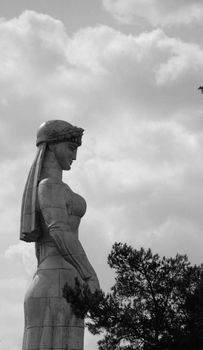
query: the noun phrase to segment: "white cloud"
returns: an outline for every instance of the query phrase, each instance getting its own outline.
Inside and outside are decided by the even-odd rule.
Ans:
[[[192,78],[191,73],[198,75],[200,70],[202,70],[203,64],[202,66],[203,58],[203,52],[200,47],[196,44],[189,44],[185,43],[180,40],[176,39],[168,39],[166,40],[160,40],[158,44],[160,50],[165,49],[163,50],[168,50],[171,54],[167,62],[162,63],[157,71],[157,83],[162,85],[165,84],[169,84],[169,83],[182,78],[184,80],[185,76],[185,72],[188,72],[188,76],[187,79],[189,84],[189,80],[188,78]]]
[[[1,311],[0,316],[0,321],[1,325],[0,332],[0,350],[6,350],[4,349],[15,350],[19,350],[22,344],[23,315],[23,292],[27,286],[27,281],[20,276],[17,277],[1,279],[0,284],[1,295],[0,306]]]
[[[86,331],[85,333],[84,342],[84,349],[96,349],[98,348],[97,343],[97,341],[102,337],[94,336],[95,337],[90,336],[89,332]]]
[[[5,252],[5,255],[6,259],[19,260],[23,263],[24,267],[25,270],[28,275],[32,277],[36,268],[37,263],[35,253],[35,247],[33,243],[29,244],[21,241],[15,245],[13,245],[9,246]]]
[[[4,217],[6,221],[11,209],[12,193],[20,197],[28,169],[33,159],[35,134],[37,127],[44,118],[65,118],[88,129],[84,141],[84,146],[79,153],[79,160],[84,169],[83,173],[77,173],[78,165],[68,177],[89,194],[90,200],[100,205],[112,206],[112,210],[107,210],[113,217],[117,215],[116,207],[120,208],[125,197],[131,198],[124,202],[128,213],[134,195],[135,207],[140,208],[136,196],[147,202],[153,188],[159,187],[161,179],[168,182],[171,178],[178,181],[181,173],[193,166],[195,157],[199,155],[201,140],[195,131],[196,117],[201,114],[201,99],[192,93],[192,89],[196,90],[200,73],[203,69],[202,51],[199,46],[183,42],[179,39],[169,37],[161,30],[156,30],[136,36],[124,34],[106,26],[82,29],[71,38],[68,37],[62,24],[51,17],[33,12],[25,12],[20,17],[0,23],[0,29],[5,37],[0,50],[5,53],[2,59],[4,66],[1,88],[4,93],[3,101],[8,101],[7,107],[3,106],[4,110],[1,121],[1,139],[6,155],[12,159],[18,157],[10,163],[4,160],[5,177],[2,172],[4,186],[2,188],[4,198],[9,202]],[[15,202],[12,210],[19,214],[19,203]],[[203,126],[199,118],[198,134]],[[124,219],[122,232],[125,232],[124,225],[128,226]],[[111,229],[111,242],[115,230]],[[145,214],[140,220],[145,223]],[[20,194],[15,190],[20,187]],[[190,125],[194,125],[192,133]],[[13,172],[17,181],[13,180]],[[107,214],[109,222],[111,216]],[[9,231],[14,230],[11,225]],[[8,179],[11,184],[7,185]]]
[[[68,37],[62,24],[51,17],[27,11],[18,18],[0,23],[0,31],[4,39],[0,44],[2,77],[0,85],[0,93],[2,90],[1,117],[1,148],[5,150],[5,154],[12,156],[21,151],[23,144],[35,139],[35,133],[38,126],[44,119],[67,118],[74,123],[76,119],[83,127],[94,128],[99,119],[104,129],[104,119],[113,125],[118,115],[134,114],[134,118],[145,117],[149,112],[143,110],[147,99],[159,117],[161,110],[168,114],[165,107],[167,103],[171,114],[171,107],[175,110],[185,96],[191,93],[191,77],[198,86],[200,74],[202,70],[202,49],[196,45],[185,43],[180,40],[168,37],[163,31],[157,30],[136,36],[123,34],[109,27],[104,26],[82,29],[71,38]],[[171,104],[175,84],[184,82],[184,89],[177,89],[179,97]],[[8,142],[8,134],[12,140],[18,141],[18,147],[12,147],[12,143]],[[110,121],[108,115],[110,108],[112,117]],[[153,110],[149,118],[154,118]],[[186,98],[185,103],[191,102]],[[169,90],[162,90],[163,86]]]
[[[56,112],[58,117],[68,119],[88,129],[84,141],[84,146],[79,153],[79,160],[83,168],[83,173],[77,173],[78,165],[68,177],[88,194],[94,204],[107,206],[107,210],[101,219],[112,221],[120,210],[125,200],[126,212],[131,212],[132,197],[137,214],[142,206],[136,196],[148,204],[151,193],[165,181],[178,181],[183,171],[187,172],[200,149],[200,138],[188,126],[196,123],[196,115],[200,114],[202,101],[192,94],[191,79],[196,90],[200,73],[203,69],[202,51],[199,46],[184,42],[179,39],[169,37],[161,30],[156,30],[136,36],[124,34],[106,26],[82,29],[71,38],[68,37],[62,24],[51,17],[27,11],[18,18],[0,23],[0,28],[5,38],[1,48],[5,53],[4,79],[1,83],[4,98],[8,103],[2,119],[2,141],[6,155],[12,158],[17,155],[16,160],[8,166],[5,160],[4,197],[8,199],[7,193],[16,193],[16,185],[22,190],[25,179],[34,154],[34,140],[37,127],[44,118],[56,118]],[[132,222],[123,210],[125,218],[120,229],[121,237],[126,230]],[[111,243],[120,227],[109,228],[108,238]],[[145,219],[145,212],[138,220],[142,229],[142,222],[152,222]],[[14,171],[19,180],[15,186],[12,180]],[[7,186],[7,172],[12,186]],[[4,218],[9,215],[10,205],[8,200],[8,209]],[[200,120],[199,133],[203,126]],[[153,201],[149,206],[155,206]],[[191,114],[189,123],[189,109]],[[17,205],[16,201],[13,212]]]
[[[105,9],[113,14],[113,15],[119,22],[129,24],[136,24],[141,25],[149,23],[153,26],[160,26],[187,25],[194,22],[195,23],[201,22],[203,18],[203,6],[200,0],[179,0],[178,2],[174,0],[168,0],[164,1],[160,0],[103,0],[103,5]]]
[[[146,248],[150,246],[167,255],[174,255],[178,249],[188,253],[193,260],[199,262],[201,255],[202,200],[201,187],[203,170],[202,163],[203,117],[202,97],[197,90],[203,73],[202,47],[167,36],[164,31],[159,29],[143,33],[138,36],[124,34],[112,28],[103,25],[92,28],[83,28],[69,38],[62,23],[48,16],[26,11],[18,18],[0,22],[0,29],[3,39],[0,43],[1,80],[0,85],[0,126],[1,168],[0,179],[1,209],[0,213],[1,227],[1,235],[4,239],[4,245],[0,248],[7,251],[2,258],[7,268],[12,265],[4,285],[5,293],[9,288],[17,270],[17,265],[23,265],[27,275],[23,275],[26,281],[30,278],[36,266],[34,246],[18,242],[20,204],[24,183],[35,153],[35,137],[37,128],[43,120],[59,118],[67,120],[86,129],[83,145],[78,152],[78,160],[74,165],[71,172],[64,175],[64,180],[87,199],[88,210],[81,226],[81,239],[86,250],[101,279],[102,288],[107,289],[112,283],[112,273],[106,265],[106,258],[114,241],[126,241],[137,247],[143,244]],[[25,282],[18,284],[20,298],[23,299]],[[19,305],[12,306],[16,315]],[[88,337],[87,344],[92,343]]]

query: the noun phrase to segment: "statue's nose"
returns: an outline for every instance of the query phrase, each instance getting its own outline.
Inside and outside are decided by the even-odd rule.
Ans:
[[[73,152],[72,157],[73,158],[71,159],[76,160],[77,154],[77,149]]]

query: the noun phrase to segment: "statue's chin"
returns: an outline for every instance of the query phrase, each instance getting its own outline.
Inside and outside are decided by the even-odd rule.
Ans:
[[[59,163],[63,171],[64,169],[66,171],[71,169],[71,165],[70,162],[66,161],[63,161],[62,163],[62,161]]]

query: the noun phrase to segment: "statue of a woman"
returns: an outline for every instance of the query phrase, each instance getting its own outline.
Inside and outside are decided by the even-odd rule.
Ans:
[[[25,310],[25,326],[23,344],[23,350],[82,350],[84,339],[84,320],[77,318],[74,314],[70,306],[62,296],[63,287],[66,282],[73,288],[76,276],[81,283],[87,283],[92,291],[99,288],[99,283],[95,272],[88,259],[78,238],[78,229],[80,221],[86,210],[85,200],[79,195],[73,192],[69,186],[62,182],[62,170],[70,170],[72,161],[76,159],[77,148],[81,145],[83,130],[61,120],[53,120],[44,123],[40,126],[37,136],[38,151],[30,171],[25,188],[22,202],[21,225],[21,239],[27,242],[35,242],[38,267],[31,285],[26,294],[24,306]]]

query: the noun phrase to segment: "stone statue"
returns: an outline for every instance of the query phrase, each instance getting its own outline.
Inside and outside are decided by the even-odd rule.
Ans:
[[[62,182],[62,170],[70,170],[72,162],[76,159],[77,148],[81,145],[82,134],[84,130],[61,120],[52,120],[42,124],[37,133],[37,141],[38,151],[29,173],[23,196],[21,216],[21,232],[20,239],[29,242],[35,242],[38,267],[31,285],[26,294],[24,303],[25,317],[25,326],[23,344],[23,350],[82,350],[84,341],[84,320],[76,317],[71,308],[62,295],[63,286],[66,282],[74,288],[76,276],[81,283],[87,283],[93,293],[100,286],[95,272],[88,259],[78,238],[78,230],[81,218],[86,212],[86,202],[81,196],[73,192],[69,186]]]

